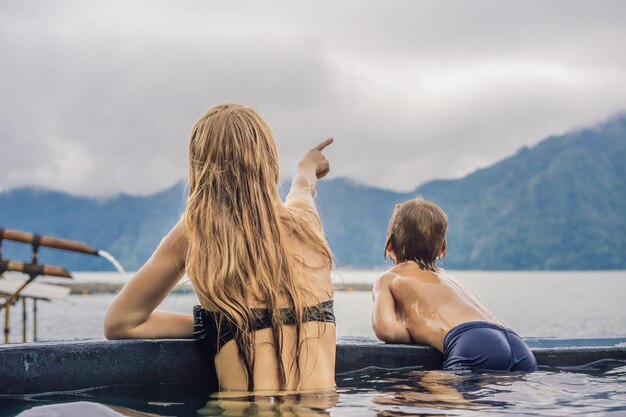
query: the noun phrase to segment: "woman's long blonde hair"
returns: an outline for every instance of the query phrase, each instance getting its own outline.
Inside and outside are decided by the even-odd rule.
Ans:
[[[279,389],[285,389],[287,379],[282,358],[283,337],[280,307],[292,307],[295,312],[296,345],[294,363],[299,377],[300,345],[304,300],[311,292],[302,276],[304,260],[295,259],[288,248],[288,238],[294,238],[310,247],[331,262],[331,253],[321,230],[314,227],[283,205],[278,194],[279,164],[275,142],[269,127],[254,110],[238,104],[224,104],[212,108],[194,125],[189,146],[189,196],[184,218],[184,227],[188,242],[186,269],[204,308],[218,310],[234,331],[234,337],[247,378],[248,391],[254,389],[253,375],[255,352],[254,324],[255,315],[250,303],[266,305],[271,316],[272,336],[278,365]]]

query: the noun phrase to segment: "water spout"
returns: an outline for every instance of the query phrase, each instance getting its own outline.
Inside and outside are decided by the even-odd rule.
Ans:
[[[106,251],[102,250],[98,250],[98,255],[108,260],[115,267],[117,271],[121,273],[125,273],[126,272],[119,262],[118,262],[116,258]]]

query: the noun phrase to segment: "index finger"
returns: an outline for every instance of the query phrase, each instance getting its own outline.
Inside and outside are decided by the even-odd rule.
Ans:
[[[332,138],[328,138],[319,144],[314,148],[312,148],[318,151],[321,151],[331,144],[333,143],[334,139]]]

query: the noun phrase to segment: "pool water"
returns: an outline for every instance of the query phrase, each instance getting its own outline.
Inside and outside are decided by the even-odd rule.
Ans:
[[[504,374],[481,374],[461,375],[440,371],[428,371],[367,369],[351,374],[339,375],[337,382],[341,399],[339,408],[346,407],[346,412],[330,413],[336,415],[364,416],[369,415],[401,416],[412,415],[452,415],[465,416],[498,415],[534,416],[541,415],[626,415],[626,361],[603,361],[575,370],[563,371],[556,369],[522,375]]]
[[[134,386],[103,387],[71,392],[39,394],[26,397],[0,397],[0,416],[38,417],[43,416],[144,416],[148,415],[169,416],[351,416],[461,416],[504,415],[526,416],[575,415],[586,416],[607,415],[626,416],[626,360],[602,360],[576,368],[552,369],[543,367],[541,371],[529,374],[457,374],[441,371],[422,371],[410,368],[392,370],[377,368],[368,368],[336,376],[337,390],[333,392],[278,396],[272,395],[222,397],[195,393],[191,387],[179,386],[162,386],[158,392],[145,392],[142,388]]]

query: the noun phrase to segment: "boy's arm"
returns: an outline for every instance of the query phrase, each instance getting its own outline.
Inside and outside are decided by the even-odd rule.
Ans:
[[[378,279],[373,287],[374,307],[372,321],[372,325],[375,335],[381,340],[388,343],[412,343],[412,339],[408,330],[397,318],[395,307],[395,301],[390,289],[390,283],[394,278],[394,274],[385,274]]]

